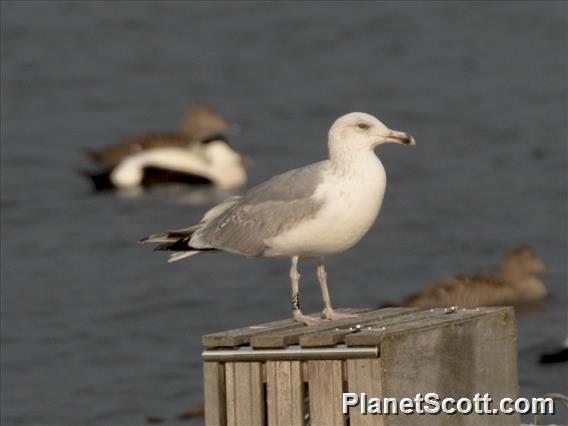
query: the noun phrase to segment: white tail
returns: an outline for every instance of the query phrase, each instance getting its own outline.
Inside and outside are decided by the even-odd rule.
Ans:
[[[168,263],[174,262],[185,258],[199,253],[200,252],[196,250],[194,251],[187,251],[177,252],[169,256]]]

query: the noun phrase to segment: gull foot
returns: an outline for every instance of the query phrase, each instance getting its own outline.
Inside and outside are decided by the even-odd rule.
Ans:
[[[302,314],[302,312],[298,310],[297,310],[293,312],[293,318],[295,321],[302,322],[308,326],[312,326],[318,324],[325,320],[318,318],[309,316]]]
[[[327,320],[335,320],[350,319],[354,319],[359,318],[359,315],[355,314],[338,313],[336,312],[332,309],[324,309],[322,313],[322,318],[324,318]]]

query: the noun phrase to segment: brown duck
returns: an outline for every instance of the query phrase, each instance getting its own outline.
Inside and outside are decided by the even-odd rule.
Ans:
[[[531,247],[520,247],[513,250],[506,256],[499,273],[493,276],[475,275],[458,275],[438,283],[407,299],[401,306],[427,308],[456,306],[470,308],[488,306],[518,305],[540,301],[548,295],[546,288],[538,276],[547,270],[544,264],[536,255]]]

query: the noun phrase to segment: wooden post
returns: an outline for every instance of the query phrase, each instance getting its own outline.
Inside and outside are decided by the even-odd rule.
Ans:
[[[367,359],[347,360],[348,392],[359,394],[363,393],[378,398],[382,398],[381,365],[381,361],[378,357],[377,359]],[[351,407],[349,411],[350,426],[384,426],[383,417],[379,416],[362,415],[357,407]]]
[[[309,381],[310,409],[311,423],[313,426],[346,425],[346,418],[341,411],[341,397],[343,390],[343,371],[342,361],[336,360],[326,360],[324,361],[308,361]]]
[[[268,424],[276,426],[304,426],[304,382],[301,361],[267,361],[266,366],[267,397],[268,415]]]
[[[265,418],[265,406],[264,391],[262,373],[262,365],[257,362],[236,362],[225,364],[226,390],[227,412],[227,422],[228,426],[250,425],[251,426],[263,426]]]
[[[373,398],[412,398],[418,393],[436,392],[441,397],[473,397],[475,393],[489,393],[494,400],[503,397],[515,398],[518,392],[517,377],[514,316],[512,308],[456,309],[418,309],[389,308],[380,310],[346,310],[358,314],[360,318],[321,323],[310,328],[289,319],[203,336],[204,383],[206,424],[216,426],[264,425],[275,426],[293,425],[334,426],[390,426],[422,424],[441,425],[515,425],[520,422],[518,416],[492,415],[363,415],[358,408],[351,408],[348,414],[342,414],[341,399],[343,392],[364,393]]]
[[[224,371],[224,367],[221,363],[213,362],[204,362],[204,385],[205,407],[205,420],[207,425],[216,426],[224,426],[226,423],[226,408]]]

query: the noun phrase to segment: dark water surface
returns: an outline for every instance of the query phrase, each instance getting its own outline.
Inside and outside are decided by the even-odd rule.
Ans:
[[[75,169],[87,165],[80,148],[102,146],[137,130],[177,128],[183,109],[202,102],[213,106],[243,127],[234,144],[256,161],[249,177],[254,184],[276,173],[326,157],[326,130],[337,116],[355,110],[374,113],[389,126],[412,132],[418,141],[417,147],[384,146],[378,151],[388,172],[389,184],[379,221],[354,249],[328,260],[332,298],[337,306],[371,306],[399,300],[434,281],[455,273],[495,270],[504,252],[519,244],[531,244],[553,271],[545,279],[551,295],[544,312],[518,318],[519,373],[522,396],[538,396],[551,391],[568,393],[566,366],[538,366],[539,353],[552,349],[567,335],[568,182],[567,101],[567,3],[466,4],[438,3],[193,4],[189,3],[62,3],[2,2],[1,86],[1,186],[2,220],[1,317],[2,347],[1,416],[3,425],[142,425],[147,415],[173,416],[201,400],[200,336],[205,333],[289,316],[288,262],[284,260],[252,260],[225,254],[195,257],[168,266],[164,256],[134,243],[144,234],[194,223],[211,203],[211,194],[193,194],[187,189],[156,190],[141,196],[118,194],[93,195]],[[303,304],[307,311],[320,310],[320,298],[312,263],[303,265]],[[565,412],[549,422],[568,422]]]

